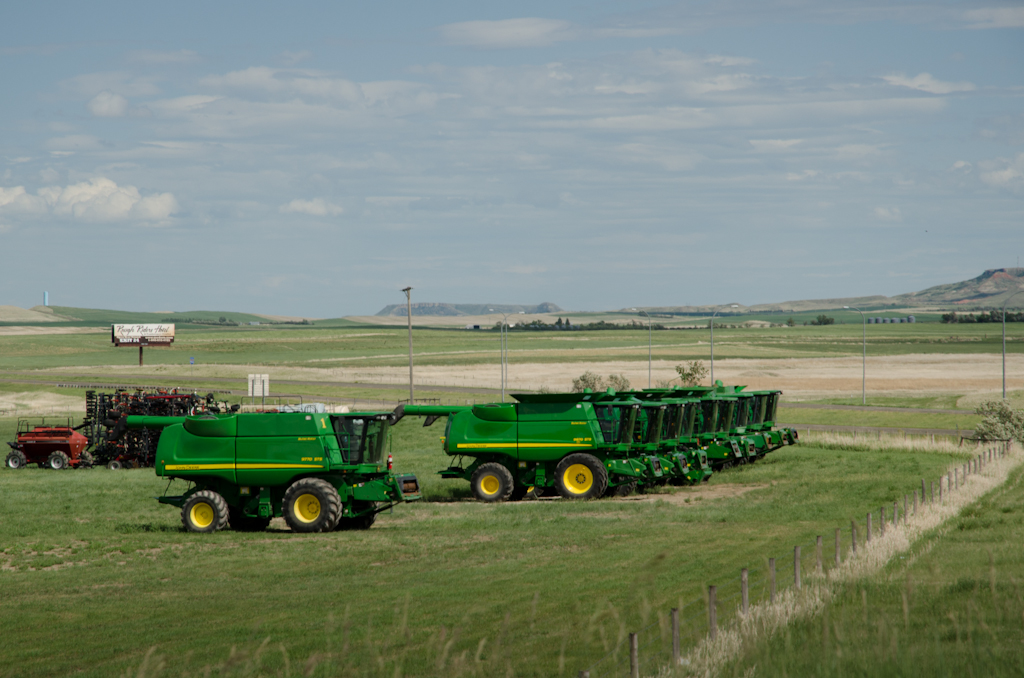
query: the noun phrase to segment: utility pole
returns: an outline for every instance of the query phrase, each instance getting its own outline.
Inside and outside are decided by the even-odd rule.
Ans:
[[[413,406],[414,402],[413,359],[413,353],[411,311],[411,292],[412,286],[401,289],[407,295],[407,310],[408,332],[409,360],[409,404]]]

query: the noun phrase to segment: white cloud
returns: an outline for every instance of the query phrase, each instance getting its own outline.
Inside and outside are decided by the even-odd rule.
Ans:
[[[1024,7],[1000,7],[996,8],[986,8],[966,11],[963,16],[965,20],[969,22],[967,28],[980,29],[1007,28],[1017,28],[1024,27]]]
[[[22,185],[9,188],[0,187],[0,213],[31,215],[54,215],[95,222],[132,220],[148,222],[165,221],[178,210],[177,201],[170,192],[143,197],[135,186],[119,186],[112,180],[100,176],[88,181],[63,187],[50,186],[39,189],[36,195],[29,194]]]
[[[898,222],[902,221],[902,217],[901,210],[897,207],[875,207],[873,214],[877,220],[889,222]]]
[[[326,201],[320,198],[310,200],[295,199],[279,208],[279,211],[283,213],[298,213],[321,217],[341,215],[344,211],[342,207]]]
[[[937,80],[928,73],[922,73],[910,79],[903,74],[895,74],[882,77],[889,85],[900,86],[934,94],[947,94],[957,92],[974,91],[975,85],[969,82],[945,82]]]
[[[1024,153],[1020,153],[1012,160],[1002,158],[992,161],[988,161],[978,164],[981,171],[979,175],[982,181],[991,186],[1016,190],[1024,189]]]
[[[107,90],[98,94],[86,104],[86,108],[95,116],[100,117],[119,117],[124,115],[128,109],[128,103],[127,99],[120,95],[111,93]]]
[[[958,160],[951,166],[950,171],[960,171],[965,173],[969,173],[972,171],[972,167],[971,163],[963,160]]]
[[[438,29],[448,44],[485,48],[535,47],[549,45],[556,42],[577,39],[578,33],[572,24],[564,21],[540,18],[519,18],[493,21],[469,21],[444,25]]]
[[[789,149],[801,143],[802,139],[767,139],[763,140],[749,140],[749,142],[758,152],[781,151]]]
[[[155,77],[136,77],[126,72],[98,72],[77,76],[61,83],[63,87],[79,95],[91,97],[105,91],[128,97],[136,97],[153,96],[159,94],[160,90],[155,84]]]
[[[799,173],[787,173],[786,178],[789,181],[800,181],[818,176],[820,172],[816,170],[805,170]]]

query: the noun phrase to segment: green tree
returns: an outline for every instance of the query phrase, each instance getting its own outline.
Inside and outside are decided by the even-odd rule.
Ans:
[[[709,370],[702,361],[695,360],[688,363],[680,364],[675,367],[682,385],[687,386],[694,386],[700,384],[703,379],[709,374]]]
[[[607,381],[608,386],[618,392],[630,390],[630,382],[623,374],[610,374]]]
[[[983,441],[1004,440],[1015,440],[1024,444],[1024,411],[1011,408],[1004,400],[983,402],[974,412],[985,417],[975,429],[975,436]]]
[[[572,392],[579,393],[588,388],[595,392],[604,390],[604,379],[599,375],[590,371],[587,371],[578,377],[573,379]]]

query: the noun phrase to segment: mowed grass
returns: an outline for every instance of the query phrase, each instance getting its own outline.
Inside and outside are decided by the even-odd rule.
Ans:
[[[788,408],[784,404],[779,408],[778,420],[788,425],[813,424],[845,426],[883,427],[896,428],[972,429],[982,420],[981,416],[967,413],[961,414],[920,413],[912,412],[893,412]]]
[[[146,365],[187,365],[191,356],[200,364],[329,367],[343,365],[368,366],[397,366],[407,362],[407,337],[405,328],[369,325],[348,325],[331,327],[271,326],[228,328],[179,328],[173,346],[146,350]],[[720,329],[715,332],[715,356],[723,358],[769,358],[855,356],[861,353],[861,326],[835,325],[818,327]],[[646,359],[647,332],[641,329],[623,330],[556,332],[511,332],[509,336],[509,358],[511,362],[565,362]],[[105,333],[0,337],[0,370],[19,370],[73,366],[132,365],[137,363],[137,352],[130,348],[114,348]],[[867,333],[868,353],[873,356],[930,353],[1000,353],[1001,345],[999,325],[968,325],[916,324],[872,326]],[[417,365],[451,365],[474,364],[498,355],[498,332],[418,328],[413,331]],[[708,359],[708,331],[704,329],[657,331],[653,337],[653,355],[661,360]],[[1007,324],[1007,352],[1024,353],[1024,323]]]
[[[820,616],[791,626],[772,640],[750,649],[721,674],[727,676],[1019,676],[1024,674],[1024,596],[1020,587],[1024,576],[1024,490],[1024,468],[1012,472],[1009,481],[916,544],[906,557],[895,561],[880,575],[844,586]]]
[[[291,674],[395,676],[500,675],[537,676],[574,675],[610,650],[627,632],[641,628],[683,601],[701,597],[704,588],[800,543],[806,543],[918,486],[922,477],[935,477],[956,460],[949,454],[894,452],[831,452],[806,446],[786,447],[753,466],[718,475],[701,489],[680,489],[635,500],[531,501],[496,506],[457,500],[467,495],[466,482],[439,480],[433,472],[448,465],[437,440],[441,422],[428,429],[412,417],[398,424],[393,448],[396,470],[418,472],[430,501],[398,507],[368,531],[296,536],[275,526],[267,533],[198,535],[181,532],[178,510],[153,501],[166,485],[149,470],[0,471],[0,634],[9,640],[0,650],[0,676],[119,675],[147,666],[140,675],[277,675],[289,664]]]

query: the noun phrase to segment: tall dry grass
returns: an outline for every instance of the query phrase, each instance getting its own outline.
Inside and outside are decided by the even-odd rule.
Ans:
[[[966,440],[961,443],[959,438],[948,436],[930,436],[894,434],[852,433],[807,430],[800,432],[800,442],[825,449],[843,451],[890,451],[963,454],[972,455],[984,448],[982,444]]]
[[[985,465],[979,473],[972,474],[960,482],[957,490],[942,493],[943,501],[920,506],[915,515],[895,526],[887,526],[884,535],[875,535],[869,543],[859,545],[856,556],[848,556],[842,564],[821,575],[809,573],[800,591],[790,588],[777,595],[774,603],[764,602],[751,605],[746,615],[739,615],[731,626],[719,629],[715,639],[705,638],[681,660],[681,666],[665,666],[656,674],[661,678],[684,676],[712,677],[747,648],[771,638],[788,624],[817,615],[834,596],[839,584],[874,576],[895,557],[908,551],[914,542],[925,533],[936,528],[993,489],[1004,483],[1013,469],[1022,462],[1021,454],[1011,447],[1006,455]],[[945,450],[929,450],[964,452],[963,448],[950,446]],[[907,446],[915,445],[915,441],[907,440]],[[843,434],[827,434],[839,437]]]

